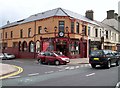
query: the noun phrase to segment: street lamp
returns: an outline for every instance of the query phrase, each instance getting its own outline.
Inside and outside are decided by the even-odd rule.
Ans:
[[[70,27],[66,26],[66,32],[68,33],[68,37],[69,37],[69,33],[68,28]]]

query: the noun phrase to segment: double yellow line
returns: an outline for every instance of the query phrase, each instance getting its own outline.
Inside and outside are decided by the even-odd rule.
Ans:
[[[0,77],[0,81],[2,79],[10,78],[9,77],[17,75],[23,72],[23,68],[22,68],[18,66],[12,65],[14,67],[18,69],[18,71],[12,73],[4,76]]]

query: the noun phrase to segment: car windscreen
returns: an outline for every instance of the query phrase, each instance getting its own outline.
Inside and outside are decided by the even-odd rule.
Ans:
[[[91,51],[91,56],[99,56],[103,55],[103,51],[102,50],[98,50],[98,52],[96,49],[95,51]]]

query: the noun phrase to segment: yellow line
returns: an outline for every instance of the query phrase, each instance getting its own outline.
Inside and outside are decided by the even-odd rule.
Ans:
[[[4,76],[2,77],[0,77],[0,79],[4,79],[9,77],[17,75],[23,72],[23,68],[13,65],[12,66],[18,69],[18,71]]]

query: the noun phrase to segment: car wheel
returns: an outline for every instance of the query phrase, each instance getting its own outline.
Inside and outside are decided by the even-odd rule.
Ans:
[[[92,68],[96,68],[96,65],[95,64],[91,64]]]
[[[42,59],[38,59],[38,63],[42,64],[44,63],[40,60]]]
[[[116,62],[116,66],[119,66],[120,65],[120,61],[118,59]]]
[[[109,69],[111,67],[111,63],[112,62],[108,61],[106,67],[107,68]]]
[[[56,66],[60,65],[60,61],[56,60],[55,63],[55,65],[58,65]]]

